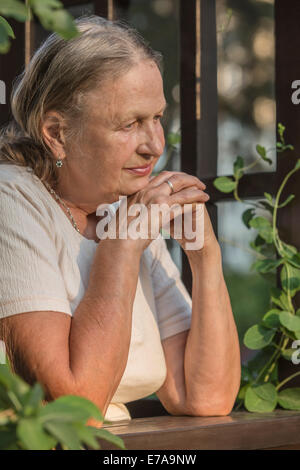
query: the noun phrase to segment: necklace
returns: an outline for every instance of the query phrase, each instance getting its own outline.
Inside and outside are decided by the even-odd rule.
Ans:
[[[70,219],[74,227],[79,234],[80,232],[80,231],[76,222],[69,208],[55,191],[51,188],[49,184],[45,182],[45,184],[50,193],[54,196],[59,203],[65,208]]]

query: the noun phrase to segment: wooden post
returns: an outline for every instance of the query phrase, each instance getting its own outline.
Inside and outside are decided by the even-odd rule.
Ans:
[[[291,97],[292,93],[292,81],[300,79],[300,57],[299,53],[300,45],[299,27],[300,19],[300,3],[296,0],[287,0],[283,2],[279,0],[275,0],[275,25],[276,47],[276,91],[277,121],[286,126],[285,138],[287,143],[293,144],[295,151],[277,155],[277,188],[281,183],[284,177],[294,166],[296,161],[300,158],[300,105],[293,104]],[[278,224],[280,237],[286,242],[294,245],[300,250],[300,173],[296,172],[290,179],[281,197],[282,202],[290,194],[295,194],[295,199],[283,209],[278,211]],[[280,358],[279,365],[279,381],[296,372],[300,371],[300,366]],[[283,388],[288,387],[300,386],[300,375],[286,384]],[[295,304],[300,308],[300,297],[297,293]]]
[[[181,0],[180,5],[180,51],[181,55],[180,64],[181,78],[180,82],[181,98],[181,170],[187,173],[197,175],[201,181],[217,174],[217,152],[218,148],[217,131],[217,56],[215,0],[192,0],[188,2]],[[192,277],[188,261],[183,252],[182,267],[182,279],[190,293],[192,292]],[[216,234],[217,232],[217,207],[209,202],[207,206]]]

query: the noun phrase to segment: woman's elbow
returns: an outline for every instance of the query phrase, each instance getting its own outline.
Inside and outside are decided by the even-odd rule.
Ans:
[[[192,416],[199,417],[207,417],[228,416],[232,411],[233,407],[232,403],[225,402],[221,402],[207,403],[209,402],[199,404],[195,403],[192,405],[188,406],[188,414]]]

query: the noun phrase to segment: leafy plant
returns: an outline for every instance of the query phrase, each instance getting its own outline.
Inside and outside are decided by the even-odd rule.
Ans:
[[[265,198],[256,202],[250,203],[252,207],[243,212],[242,219],[248,229],[253,229],[257,231],[255,238],[249,245],[258,258],[250,268],[256,270],[262,276],[279,273],[280,287],[271,288],[270,295],[270,308],[263,317],[260,323],[252,326],[245,333],[243,342],[251,350],[261,350],[246,366],[242,365],[242,377],[241,386],[237,400],[237,410],[243,404],[248,411],[255,412],[269,412],[274,410],[278,404],[284,409],[300,410],[300,388],[288,388],[280,391],[281,387],[300,374],[300,370],[279,383],[278,378],[278,360],[282,357],[289,361],[296,357],[298,353],[295,348],[300,344],[300,330],[300,309],[296,310],[293,303],[295,295],[300,289],[300,253],[295,246],[286,243],[280,238],[277,226],[278,210],[283,208],[293,200],[295,196],[291,194],[281,203],[280,199],[284,188],[289,180],[300,168],[300,159],[298,159],[293,169],[287,173],[274,197],[270,193],[264,192]],[[236,159],[233,166],[233,177],[222,176],[214,179],[214,186],[223,193],[233,193],[234,198],[240,202],[245,202],[239,197],[238,188],[245,171],[255,166],[261,159],[271,164],[272,160],[267,156],[271,150],[257,144],[256,149],[258,157],[248,166],[244,166],[244,160],[240,155]],[[275,144],[277,152],[294,150],[292,145],[285,143],[284,134],[285,128],[282,124],[278,124],[279,141]],[[269,218],[258,214],[257,210],[269,214]]]
[[[47,30],[54,31],[66,39],[72,38],[80,34],[72,17],[63,7],[63,3],[58,0],[27,0],[25,3],[19,0],[0,0],[0,28],[0,53],[4,54],[8,52],[10,48],[10,38],[14,39],[15,37],[13,30],[8,22],[4,17],[8,18],[12,18],[18,21],[23,22],[32,19],[34,14],[38,18],[43,27]]]
[[[0,364],[0,450],[50,450],[59,445],[64,450],[81,450],[87,447],[93,449],[101,449],[97,437],[111,442],[121,449],[125,448],[122,439],[105,430],[90,426],[86,424],[90,417],[107,424],[97,406],[83,397],[70,395],[63,396],[45,405],[43,403],[44,393],[42,388],[38,382],[31,387],[18,376],[12,372],[9,364]]]

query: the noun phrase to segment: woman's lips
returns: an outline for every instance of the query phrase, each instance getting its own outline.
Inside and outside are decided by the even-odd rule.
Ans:
[[[148,175],[151,172],[152,166],[151,164],[148,165],[143,167],[131,168],[126,168],[124,169],[128,171],[131,173],[142,176]]]

